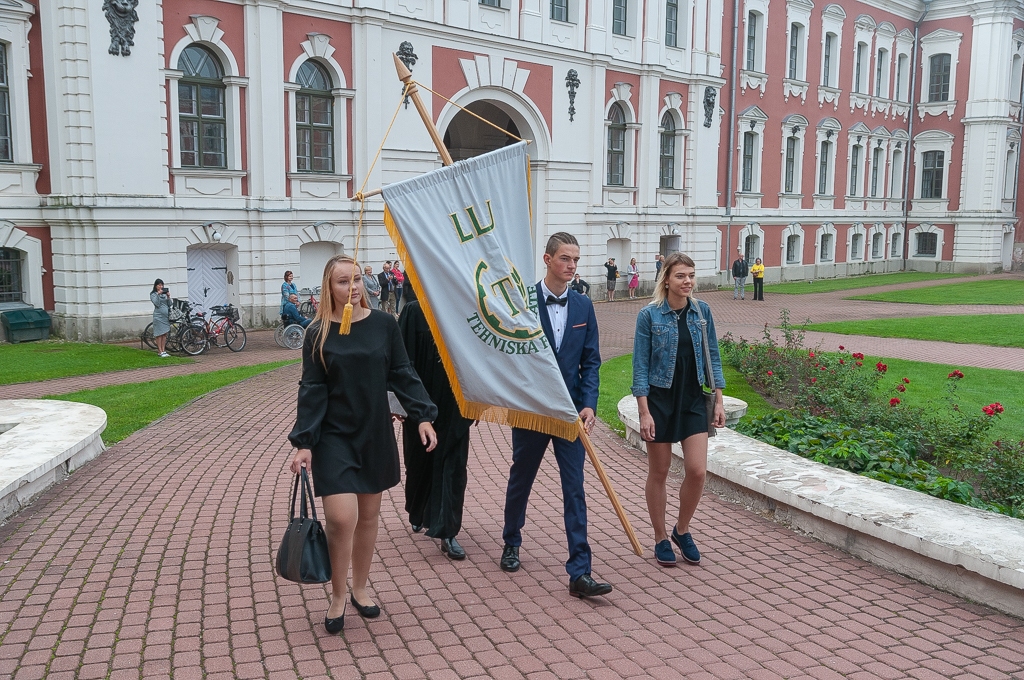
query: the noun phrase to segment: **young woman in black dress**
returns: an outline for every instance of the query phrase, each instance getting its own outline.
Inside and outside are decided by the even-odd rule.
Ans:
[[[725,384],[710,306],[691,297],[696,281],[694,261],[683,253],[675,253],[667,257],[658,275],[653,302],[641,310],[637,320],[633,356],[634,378],[632,390],[638,404],[641,437],[647,442],[649,470],[645,490],[646,499],[655,535],[655,557],[661,566],[673,566],[676,562],[672,541],[676,544],[687,562],[697,564],[701,555],[690,534],[689,525],[702,495],[707,468],[708,426],[702,384],[705,374],[702,332],[696,304],[707,323],[708,334],[715,394],[714,427],[724,427],[725,417],[722,393]],[[666,484],[672,457],[671,447],[679,441],[683,449],[685,477],[680,487],[677,520],[671,532],[672,543],[665,525],[667,499]]]
[[[376,541],[382,492],[400,483],[399,459],[387,392],[393,391],[417,428],[420,439],[429,452],[438,441],[431,424],[438,414],[410,363],[395,318],[388,313],[370,309],[365,297],[360,268],[352,258],[339,255],[328,260],[322,281],[321,304],[305,338],[296,423],[288,438],[296,449],[290,468],[296,475],[304,466],[311,470],[315,494],[322,497],[332,572],[332,598],[324,621],[328,632],[337,633],[343,628],[349,566],[352,570],[351,602],[362,617],[373,618],[381,612],[367,594],[367,582]],[[353,306],[350,334],[339,334],[344,307],[350,299]]]

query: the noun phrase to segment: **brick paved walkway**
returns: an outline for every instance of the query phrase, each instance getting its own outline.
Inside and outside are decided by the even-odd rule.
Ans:
[[[644,460],[601,425],[593,439],[648,553],[644,560],[633,555],[593,475],[587,474],[594,573],[617,587],[609,597],[583,602],[567,596],[558,474],[550,456],[539,473],[524,534],[523,569],[512,576],[499,571],[501,509],[511,450],[509,430],[487,424],[474,428],[463,541],[470,558],[451,564],[432,539],[410,533],[402,514],[402,486],[386,492],[371,588],[385,612],[377,621],[363,621],[350,609],[342,637],[324,632],[325,588],[291,584],[275,577],[271,562],[286,521],[289,488],[287,432],[292,421],[298,366],[288,366],[212,393],[118,444],[0,527],[0,677],[27,678],[380,678],[794,678],[1024,678],[1024,623],[911,581],[799,535],[712,495],[704,498],[693,529],[704,553],[703,565],[665,570],[654,565],[643,497]]]

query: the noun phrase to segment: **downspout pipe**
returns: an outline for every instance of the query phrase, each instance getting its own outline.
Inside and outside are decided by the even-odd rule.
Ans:
[[[730,93],[728,142],[726,203],[726,214],[728,218],[727,229],[727,240],[725,248],[727,256],[726,261],[727,283],[730,279],[731,273],[731,230],[733,219],[732,207],[734,202],[734,173],[736,120],[736,100],[738,84],[738,39],[740,0],[734,0],[732,35],[732,53],[730,87]]]
[[[924,10],[921,16],[915,24],[912,63],[912,70],[909,96],[910,116],[908,130],[908,142],[904,160],[903,185],[902,199],[903,205],[903,236],[902,261],[901,272],[906,270],[909,253],[909,230],[908,219],[910,200],[909,192],[910,188],[910,171],[914,154],[913,143],[913,134],[915,115],[917,86],[918,56],[920,52],[919,41],[920,27],[928,14],[932,0],[923,0]]]

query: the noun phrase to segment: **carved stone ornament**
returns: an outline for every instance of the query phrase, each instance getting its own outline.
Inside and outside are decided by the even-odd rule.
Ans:
[[[112,55],[130,56],[131,52],[130,48],[134,46],[135,24],[139,19],[136,9],[139,0],[104,0],[102,7],[106,18],[110,26],[111,43],[108,52]]]
[[[574,69],[570,69],[566,74],[565,83],[568,89],[569,103],[568,111],[570,122],[574,122],[574,116],[576,111],[574,103],[577,91],[581,83],[578,76],[578,72]]]
[[[710,86],[706,86],[704,93],[703,103],[704,109],[704,127],[711,128],[717,93],[715,89]]]
[[[414,48],[411,42],[407,41],[403,41],[400,45],[397,53],[396,53],[399,59],[411,72],[418,59],[417,55],[413,52]],[[407,109],[410,101],[407,95],[404,100],[404,105]]]

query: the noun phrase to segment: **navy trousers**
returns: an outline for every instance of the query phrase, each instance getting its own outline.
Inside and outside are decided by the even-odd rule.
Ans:
[[[583,470],[585,450],[580,439],[573,442],[530,430],[512,428],[513,454],[505,502],[503,537],[505,544],[518,547],[522,544],[521,528],[525,525],[527,505],[533,484],[549,442],[553,442],[554,451],[561,478],[564,518],[569,554],[565,567],[571,581],[582,575],[591,573],[591,550],[587,540],[587,517]]]

